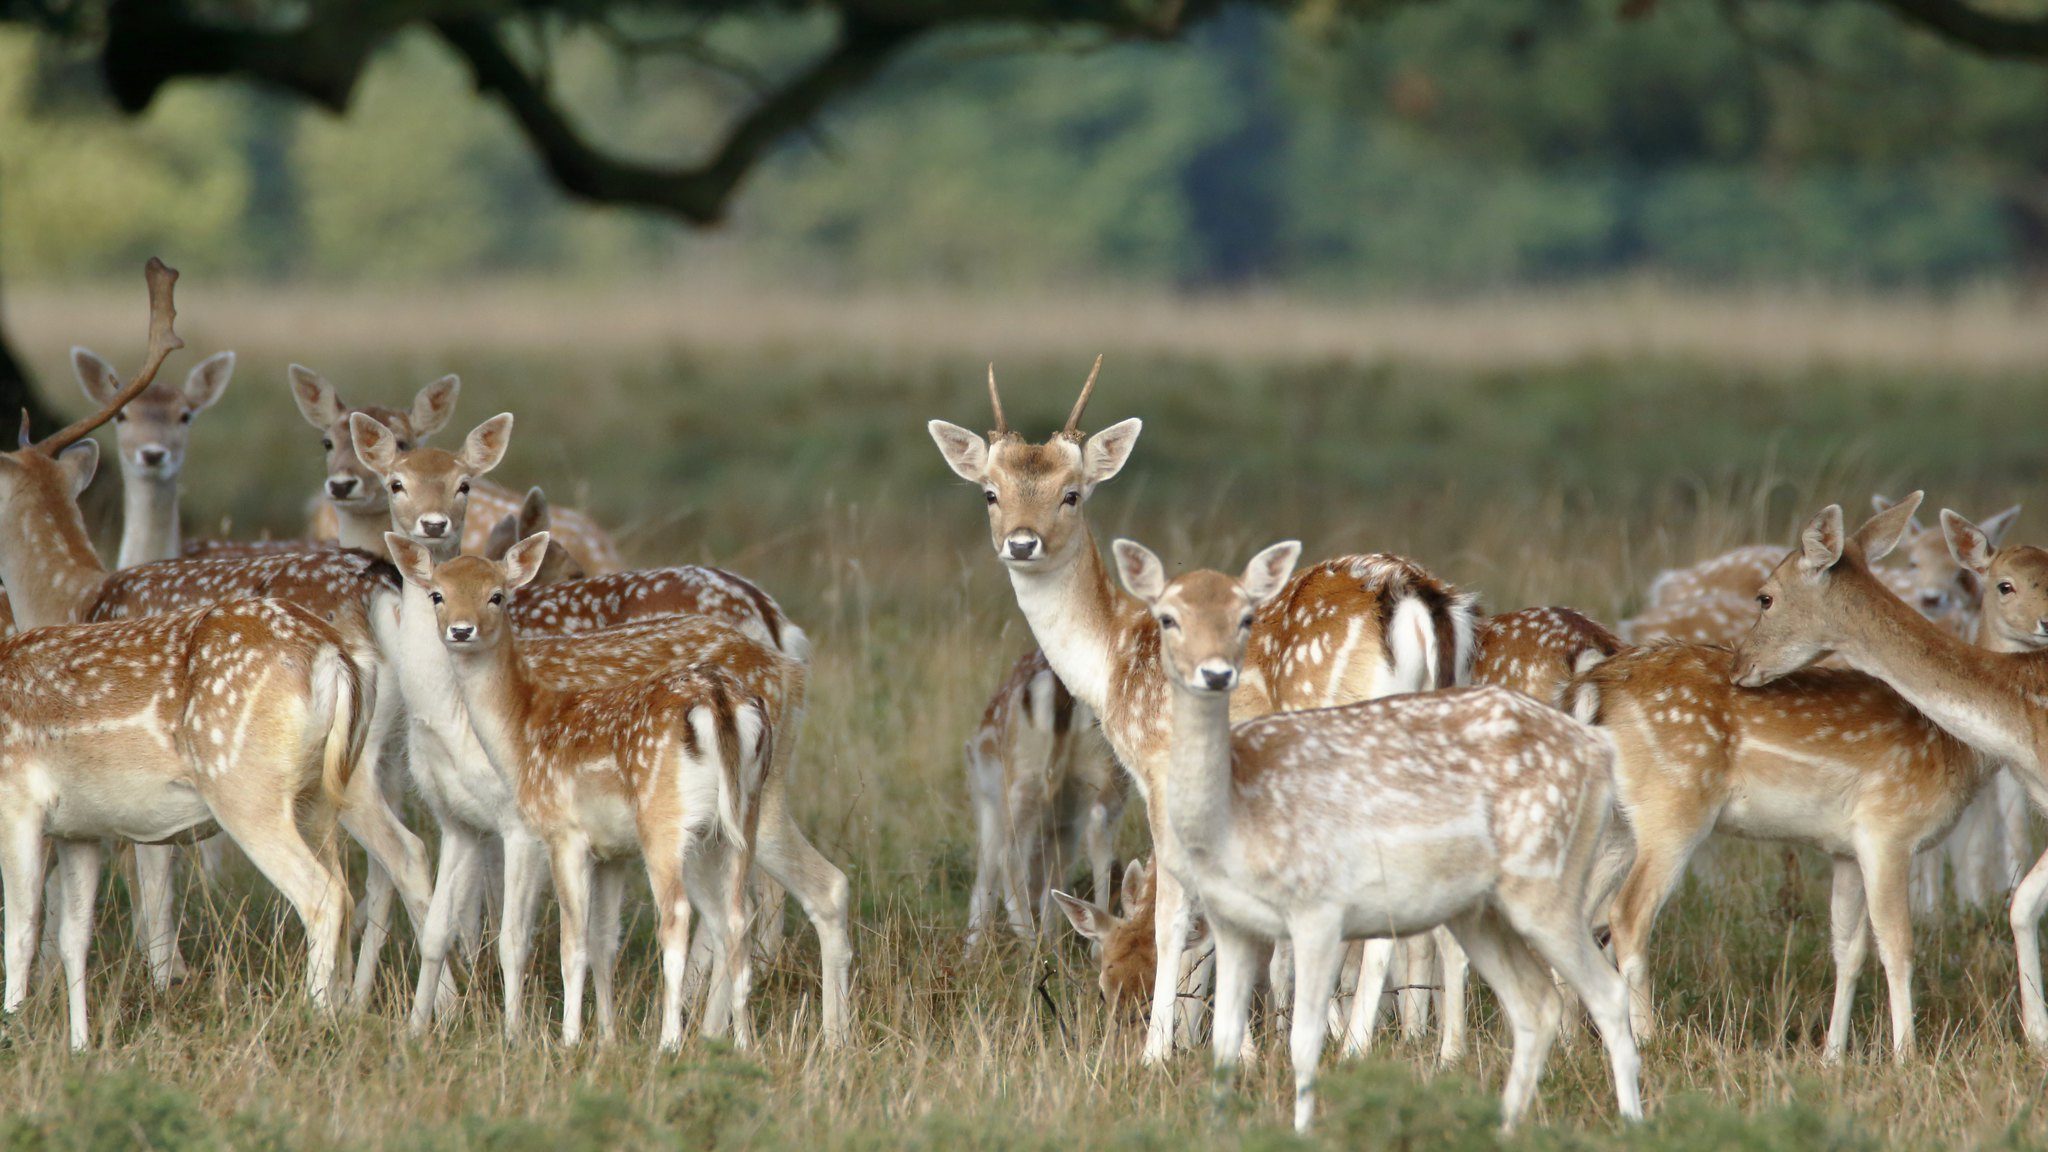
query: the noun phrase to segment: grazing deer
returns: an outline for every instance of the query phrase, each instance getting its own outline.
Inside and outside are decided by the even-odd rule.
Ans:
[[[852,950],[847,937],[849,890],[845,877],[815,850],[790,818],[786,793],[804,705],[805,665],[772,638],[807,656],[808,640],[767,595],[737,577],[707,568],[604,576],[561,586],[532,619],[521,621],[521,605],[536,592],[513,592],[509,612],[527,662],[547,682],[566,689],[584,690],[637,682],[663,670],[698,662],[719,668],[768,701],[775,732],[775,764],[765,789],[760,837],[761,869],[793,890],[820,934],[826,1035],[843,1042]],[[412,584],[403,590],[393,633],[380,637],[407,703],[412,773],[443,831],[443,851],[422,941],[423,963],[410,1021],[416,1032],[431,1026],[437,1004],[430,992],[440,980],[452,929],[476,908],[484,849],[496,837],[503,854],[504,910],[499,945],[508,1033],[523,1028],[523,980],[531,947],[531,926],[548,866],[545,846],[525,821],[509,771],[493,764],[474,730],[426,593]],[[406,482],[389,504],[396,532],[384,542],[427,565],[453,560],[470,509],[464,484],[495,468],[509,446],[511,416],[496,417],[473,430],[458,453],[420,446],[401,451],[391,430],[360,414],[351,422],[356,451],[381,482],[395,476]],[[609,1031],[611,960],[617,954],[616,916],[600,906],[594,956],[601,1028]],[[563,635],[565,620],[581,629],[573,638]]]
[[[1681,881],[1692,852],[1713,832],[1815,847],[1835,860],[1830,918],[1837,983],[1824,1056],[1834,1062],[1846,1051],[1853,997],[1873,928],[1889,988],[1894,1058],[1903,1062],[1913,1052],[1912,931],[1908,894],[1912,856],[1945,836],[1988,777],[1986,758],[1944,732],[1879,680],[1851,670],[1807,669],[1757,688],[1737,688],[1731,679],[1736,657],[1724,647],[1673,643],[1625,652],[1586,671],[1568,691],[1575,716],[1608,730],[1618,747],[1615,778],[1619,806],[1636,844],[1635,860],[1614,902],[1610,921],[1617,959],[1630,988],[1632,1020],[1639,1038],[1652,1030],[1645,950],[1657,913]]]
[[[1156,880],[1159,911],[1154,937],[1159,956],[1144,1056],[1149,1063],[1165,1059],[1173,1049],[1176,973],[1193,910],[1182,900],[1177,849],[1160,807],[1168,750],[1166,675],[1160,663],[1157,631],[1141,604],[1118,591],[1097,550],[1082,509],[1089,495],[1124,468],[1143,425],[1132,418],[1088,437],[1078,429],[1100,367],[1099,358],[1061,432],[1037,446],[1006,426],[991,367],[989,384],[996,425],[988,439],[938,419],[927,426],[951,470],[983,491],[993,545],[1037,640],[1061,681],[1099,716],[1105,736],[1147,804],[1147,824],[1161,868]],[[1254,622],[1250,667],[1233,697],[1239,716],[1323,706],[1458,683],[1469,670],[1475,614],[1472,599],[1403,558],[1374,554],[1326,561],[1297,576],[1285,592],[1263,606]]]
[[[460,556],[436,566],[410,539],[393,534],[387,544],[409,583],[426,591],[472,724],[493,762],[515,787],[523,821],[548,846],[560,908],[565,999],[562,1039],[569,1045],[580,1041],[595,887],[600,917],[617,915],[618,860],[637,852],[643,860],[659,913],[663,979],[661,1047],[674,1050],[681,1043],[681,1006],[692,904],[702,913],[715,943],[723,945],[719,986],[729,986],[735,1039],[743,1048],[752,1041],[745,1005],[750,978],[744,904],[762,788],[772,760],[773,731],[767,703],[715,665],[678,666],[629,685],[568,690],[546,682],[523,655],[507,611],[509,593],[532,578],[546,553],[545,534],[514,545],[503,562]],[[599,990],[600,1029],[611,1034],[607,988]],[[707,1020],[707,1032],[719,1034],[723,1021]]]
[[[492,527],[482,554],[488,559],[499,560],[520,540],[552,529],[550,509],[544,490],[537,486],[529,489],[517,513],[503,517]],[[529,587],[541,587],[585,578],[588,574],[570,553],[551,537],[546,557]]]
[[[1053,897],[1077,933],[1101,950],[1098,987],[1110,1010],[1142,1020],[1150,1000],[1156,968],[1155,923],[1156,901],[1152,861],[1136,860],[1126,866],[1120,887],[1121,915],[1108,908],[1106,890],[1099,905],[1062,892],[1054,891]],[[1178,995],[1200,1000],[1213,988],[1213,943],[1198,915],[1183,946],[1181,970],[1177,978]]]
[[[1085,852],[1097,898],[1109,890],[1114,836],[1125,800],[1125,788],[1097,732],[1092,715],[1056,678],[1042,652],[1035,649],[1019,658],[989,701],[977,730],[965,744],[965,761],[980,844],[970,902],[968,945],[976,946],[1002,906],[1008,927],[1021,938],[1034,938],[1051,912],[1054,884],[1062,879],[1081,850]]]
[[[86,532],[77,499],[98,467],[97,443],[81,438],[149,387],[169,350],[156,341],[157,327],[170,332],[170,275],[152,272],[152,342],[148,364],[97,412],[52,439],[7,455],[17,463],[0,482],[0,574],[21,627],[115,620],[169,613],[243,598],[268,597],[289,600],[338,628],[349,655],[369,679],[372,735],[362,760],[349,775],[342,822],[369,852],[373,865],[365,910],[373,924],[387,914],[393,882],[414,916],[425,916],[430,883],[423,844],[404,827],[381,792],[379,750],[395,719],[393,694],[376,692],[375,651],[368,620],[370,598],[377,588],[397,579],[396,572],[366,556],[338,551],[256,557],[240,560],[166,560],[109,573],[99,559]],[[151,977],[161,986],[175,975],[172,925],[151,920],[149,931]],[[356,996],[367,996],[374,963],[356,972]],[[140,919],[167,913],[168,901],[145,901]],[[54,458],[42,450],[54,442],[69,448]]]
[[[343,545],[378,552],[391,519],[387,511],[389,477],[381,481],[355,452],[350,416],[360,412],[389,430],[399,451],[411,450],[444,427],[452,415],[460,389],[459,377],[447,375],[421,389],[407,412],[377,405],[352,409],[318,373],[294,363],[287,372],[294,399],[307,422],[322,432],[327,474],[311,531],[316,539],[338,539]],[[564,507],[553,511],[560,541],[588,572],[609,573],[624,568],[615,541],[586,514]],[[520,499],[510,490],[488,482],[478,482],[471,496],[478,515],[470,521],[463,548],[474,553],[483,551],[491,528],[502,517],[519,513]]]
[[[1734,680],[1740,685],[1759,688],[1832,654],[1854,668],[1883,680],[1933,722],[2015,774],[2037,806],[2048,806],[2048,776],[2042,759],[2048,745],[2048,652],[1995,652],[1971,644],[1932,623],[1897,598],[1872,571],[1869,563],[1891,551],[1906,530],[1922,495],[1916,493],[1847,534],[1840,505],[1827,506],[1802,529],[1797,547],[1783,560],[1759,593],[1760,616],[1736,650]],[[2022,1023],[2030,1044],[2048,1049],[2048,1005],[2042,994],[2038,919],[2048,898],[2048,860],[2036,863],[2014,893],[2010,914],[2018,960]]]
[[[1294,955],[1291,1043],[1297,1131],[1308,1129],[1327,1012],[1348,937],[1413,933],[1448,925],[1493,989],[1515,1030],[1514,1052],[1502,1109],[1510,1128],[1526,1110],[1559,1027],[1560,1009],[1546,961],[1586,1003],[1607,1047],[1621,1114],[1640,1117],[1637,1058],[1622,979],[1600,954],[1585,920],[1587,886],[1612,805],[1613,746],[1607,737],[1520,693],[1485,686],[1384,698],[1341,707],[1269,714],[1232,726],[1231,694],[1246,671],[1259,609],[1284,593],[1301,546],[1289,541],[1259,553],[1239,578],[1202,570],[1169,581],[1157,556],[1129,540],[1114,546],[1122,582],[1153,619],[1170,694],[1171,749],[1161,799],[1192,891],[1202,902],[1218,952],[1214,1054],[1219,1071],[1233,1072],[1243,1043],[1258,941],[1288,939]]]

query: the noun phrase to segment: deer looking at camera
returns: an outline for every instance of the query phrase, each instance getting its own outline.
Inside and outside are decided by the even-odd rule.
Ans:
[[[1410,934],[1447,924],[1497,995],[1516,1032],[1502,1115],[1510,1128],[1526,1110],[1559,1025],[1560,1009],[1546,961],[1585,1002],[1607,1047],[1621,1115],[1640,1118],[1637,1057],[1622,980],[1600,954],[1585,920],[1588,884],[1611,808],[1612,745],[1603,735],[1522,694],[1496,688],[1457,688],[1308,711],[1271,713],[1233,726],[1231,694],[1247,668],[1259,608],[1284,593],[1300,547],[1291,541],[1260,552],[1238,578],[1201,570],[1169,581],[1157,556],[1129,540],[1114,545],[1123,582],[1154,622],[1170,694],[1171,751],[1156,805],[1165,809],[1189,887],[1201,901],[1216,943],[1215,1064],[1230,1073],[1242,1048],[1259,941],[1288,939],[1294,954],[1291,1042],[1297,1131],[1308,1129],[1329,1003],[1349,937]]]
[[[1871,558],[1884,556],[1904,533],[1922,495],[1916,492],[1851,534],[1844,529],[1841,507],[1831,504],[1804,526],[1795,550],[1781,562],[1759,594],[1760,617],[1735,652],[1734,681],[1753,688],[1775,681],[1833,654],[1853,668],[1879,678],[1940,727],[2013,772],[2037,806],[2048,806],[2048,707],[2048,652],[1995,652],[1973,645],[1933,624],[1896,597],[1870,569]],[[2048,1003],[2043,1000],[2038,923],[2048,896],[2048,858],[2036,863],[2014,892],[2010,915],[2018,961],[2022,1024],[2029,1043],[2048,1049]]]
[[[1044,444],[1032,444],[1007,427],[992,370],[988,381],[996,428],[986,438],[937,419],[928,428],[951,470],[980,489],[987,508],[991,542],[1050,666],[1075,697],[1098,714],[1104,734],[1144,800],[1157,860],[1156,968],[1144,1056],[1149,1063],[1165,1059],[1172,1051],[1179,961],[1193,911],[1181,898],[1179,852],[1162,810],[1168,753],[1167,678],[1160,661],[1158,630],[1141,604],[1118,589],[1096,547],[1083,513],[1088,497],[1125,467],[1143,425],[1132,418],[1089,436],[1079,426],[1100,368],[1099,358],[1062,430]],[[1284,709],[1314,708],[1459,683],[1469,667],[1476,614],[1470,598],[1399,556],[1369,555],[1329,560],[1309,568],[1256,612],[1246,673],[1232,695],[1235,714],[1246,717]]]

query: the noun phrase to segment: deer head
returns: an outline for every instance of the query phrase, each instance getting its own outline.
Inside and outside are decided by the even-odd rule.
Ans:
[[[1014,571],[1043,570],[1066,561],[1086,535],[1081,506],[1098,485],[1114,477],[1127,461],[1143,424],[1133,417],[1089,437],[1078,426],[1102,365],[1099,356],[1063,429],[1044,444],[1032,445],[1007,427],[991,364],[988,381],[996,426],[987,439],[940,419],[929,422],[929,431],[953,472],[981,488],[988,508],[992,543],[999,558]]]
[[[190,428],[195,418],[218,401],[230,381],[236,362],[235,352],[227,351],[210,356],[189,371],[181,386],[155,382],[115,412],[116,438],[123,473],[136,479],[171,480],[179,474],[188,447]],[[74,372],[83,391],[93,402],[105,406],[123,391],[122,382],[112,366],[90,350],[75,346],[71,351]]]
[[[1908,529],[1924,494],[1917,491],[1869,519],[1852,535],[1844,535],[1842,507],[1830,504],[1803,528],[1796,548],[1775,568],[1758,593],[1759,618],[1737,647],[1733,680],[1742,687],[1758,687],[1831,655],[1841,643],[1854,611],[1842,593],[1841,586],[1856,585],[1866,592],[1890,596],[1872,576],[1868,566],[1891,552]]]
[[[549,538],[545,532],[516,543],[501,562],[474,556],[458,556],[437,565],[427,547],[395,532],[386,534],[386,546],[403,577],[425,591],[434,607],[439,635],[452,654],[489,654],[513,634],[506,607],[510,594],[532,580],[545,554]]]
[[[1297,541],[1274,544],[1255,556],[1238,579],[1204,569],[1168,581],[1158,556],[1134,541],[1119,539],[1112,546],[1125,588],[1149,608],[1160,629],[1161,649],[1169,682],[1179,688],[1198,693],[1229,693],[1236,687],[1257,608],[1279,593],[1292,575],[1302,547]]]
[[[402,448],[399,434],[364,412],[354,412],[348,419],[353,454],[375,478],[388,506],[393,526],[416,540],[453,551],[459,550],[465,524],[468,498],[473,480],[497,467],[508,448],[515,417],[503,412],[473,429],[458,452],[428,447]]]
[[[1984,590],[1981,603],[1980,642],[2015,651],[2048,648],[2048,551],[2032,546],[1999,547],[1997,533],[1986,527],[1981,527],[1945,508],[1940,513],[1942,533],[1956,565],[1973,575]]]
[[[1924,615],[1936,618],[1950,612],[1974,610],[1983,590],[1969,568],[1959,565],[1942,530],[1926,526],[1913,515],[1897,550],[1910,579],[1910,590],[1903,598]],[[2002,540],[2022,509],[2016,505],[1984,520],[1980,529],[1994,546]],[[1883,513],[1898,503],[1882,495],[1872,496],[1873,512]]]
[[[381,424],[393,434],[397,452],[409,452],[447,424],[459,395],[460,380],[450,374],[422,388],[408,411],[376,406],[354,409],[347,405],[329,383],[312,370],[293,363],[288,370],[288,379],[297,406],[308,423],[321,431],[326,474],[322,493],[340,510],[367,517],[387,509],[386,491],[379,477],[363,463],[355,447],[350,426],[350,415],[360,412]]]
[[[487,558],[500,559],[520,540],[551,529],[551,518],[548,501],[542,487],[531,487],[517,512],[505,516],[490,530],[483,552]],[[585,578],[587,572],[562,544],[551,538],[546,557],[533,582],[537,587]]]

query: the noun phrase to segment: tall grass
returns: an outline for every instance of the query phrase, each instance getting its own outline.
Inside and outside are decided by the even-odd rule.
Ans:
[[[968,958],[961,949],[972,848],[959,748],[988,691],[1029,637],[987,543],[981,502],[948,474],[922,429],[928,417],[985,424],[979,353],[949,344],[570,341],[546,348],[359,338],[263,329],[275,312],[208,312],[190,297],[186,332],[200,352],[252,333],[229,397],[198,424],[187,483],[193,525],[294,533],[319,473],[318,435],[300,421],[282,385],[287,358],[320,367],[351,400],[396,402],[442,371],[465,376],[457,431],[505,408],[521,417],[501,480],[537,483],[619,525],[639,562],[714,560],[761,579],[819,642],[802,760],[801,822],[856,885],[856,1044],[845,1054],[818,1050],[814,942],[800,930],[755,1001],[762,1049],[744,1057],[699,1044],[676,1060],[653,1055],[647,1021],[654,994],[650,917],[636,910],[622,978],[626,1038],[575,1052],[498,1035],[494,964],[465,972],[465,1012],[430,1043],[404,1038],[405,973],[390,963],[373,1012],[331,1023],[314,1016],[296,993],[303,945],[278,899],[246,873],[186,889],[186,945],[198,975],[170,993],[153,993],[126,937],[125,888],[111,880],[92,975],[97,1050],[65,1053],[59,1000],[46,988],[0,1034],[6,1144],[42,1148],[1037,1147],[1293,1146],[1278,1047],[1219,1097],[1199,1055],[1157,1072],[1137,1066],[1134,1030],[1099,1004],[1086,954],[1065,936]],[[1480,591],[1491,607],[1569,602],[1611,621],[1658,568],[1737,543],[1788,538],[1798,518],[1830,499],[1861,509],[1871,491],[1929,487],[1932,501],[1979,514],[2028,496],[2043,455],[2029,376],[1967,359],[1940,371],[1644,357],[1522,364],[1126,352],[1104,326],[1107,366],[1089,422],[1146,418],[1133,465],[1088,506],[1097,535],[1135,534],[1175,563],[1233,564],[1272,538],[1303,537],[1312,554],[1397,549]],[[2010,940],[2001,913],[1954,910],[1920,928],[1921,1057],[1896,1070],[1880,1054],[1882,987],[1866,977],[1852,1060],[1835,1070],[1817,1063],[1828,1000],[1824,864],[1740,848],[1680,893],[1653,947],[1665,1033],[1647,1047],[1648,1129],[1620,1131],[1595,1045],[1559,1051],[1522,1145],[1545,1148],[2044,1146],[2044,1066],[2018,1042]],[[1483,995],[1481,1037],[1464,1067],[1437,1073],[1423,1047],[1398,1044],[1362,1066],[1335,1069],[1315,1147],[1485,1147],[1506,1051]],[[1013,424],[1048,430],[1063,416],[1087,363],[1061,347],[1006,355],[1000,371]],[[57,382],[72,330],[27,326],[31,359]],[[552,922],[542,925],[538,986],[555,990]]]

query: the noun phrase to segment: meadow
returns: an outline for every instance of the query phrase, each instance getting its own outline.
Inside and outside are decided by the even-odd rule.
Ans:
[[[894,311],[812,297],[778,309],[705,294],[662,324],[659,298],[557,302],[538,292],[384,298],[221,292],[180,286],[181,327],[194,354],[236,346],[242,358],[226,400],[199,420],[185,483],[192,530],[293,535],[320,474],[318,434],[301,422],[283,384],[287,361],[318,367],[351,402],[398,402],[444,371],[464,377],[456,430],[506,409],[520,418],[500,479],[600,513],[640,563],[714,562],[759,579],[814,636],[818,654],[796,790],[802,824],[856,888],[855,1045],[843,1053],[818,1049],[814,941],[799,927],[753,1002],[763,1044],[747,1055],[695,1042],[673,1060],[653,1053],[651,916],[635,909],[621,980],[626,1035],[613,1046],[510,1045],[498,1034],[494,964],[468,973],[463,1018],[431,1042],[409,1042],[401,1022],[413,963],[405,927],[372,1012],[328,1023],[301,1001],[298,928],[247,869],[217,889],[188,882],[185,946],[197,977],[155,994],[130,943],[123,883],[111,880],[94,956],[95,1051],[70,1055],[51,989],[0,1031],[0,1140],[6,1147],[475,1149],[693,1147],[877,1148],[1494,1147],[1493,1106],[1507,1054],[1484,995],[1473,1056],[1438,1073],[1430,1045],[1395,1043],[1328,1076],[1321,1130],[1305,1142],[1286,1131],[1284,1056],[1274,1044],[1233,1093],[1215,1093],[1202,1051],[1155,1072],[1137,1066],[1137,1029],[1103,1008],[1086,951],[1066,932],[969,956],[962,949],[973,850],[960,747],[1003,669],[1031,642],[988,544],[980,500],[948,473],[922,427],[932,416],[985,427],[984,361],[995,354],[1012,425],[1042,433],[1058,427],[1095,351],[1109,354],[1087,425],[1140,415],[1147,423],[1131,465],[1088,504],[1099,541],[1130,534],[1178,565],[1235,566],[1261,544],[1298,536],[1311,556],[1396,550],[1481,593],[1490,608],[1569,603],[1611,623],[1657,570],[1733,544],[1784,539],[1819,505],[1925,486],[1931,503],[1978,516],[2032,497],[2044,464],[2039,319],[1999,305],[1881,307],[1797,299],[1710,304],[1635,295],[1350,313],[1263,300],[1168,303],[899,301]],[[2004,910],[1952,909],[1919,927],[1920,1058],[1898,1070],[1877,1050],[1883,988],[1866,972],[1851,1059],[1839,1069],[1818,1062],[1830,984],[1824,860],[1746,845],[1722,851],[1681,891],[1653,946],[1664,1033],[1646,1047],[1647,1129],[1620,1129],[1595,1045],[1560,1048],[1517,1148],[2045,1148],[2048,1065],[2021,1044]],[[12,327],[54,399],[81,409],[63,354],[77,341],[127,363],[139,342],[139,302],[117,293],[19,293],[10,298]],[[552,921],[537,949],[540,987],[555,993]],[[118,486],[102,480],[90,505],[112,525]],[[1135,803],[1123,829],[1126,855],[1143,844]]]

